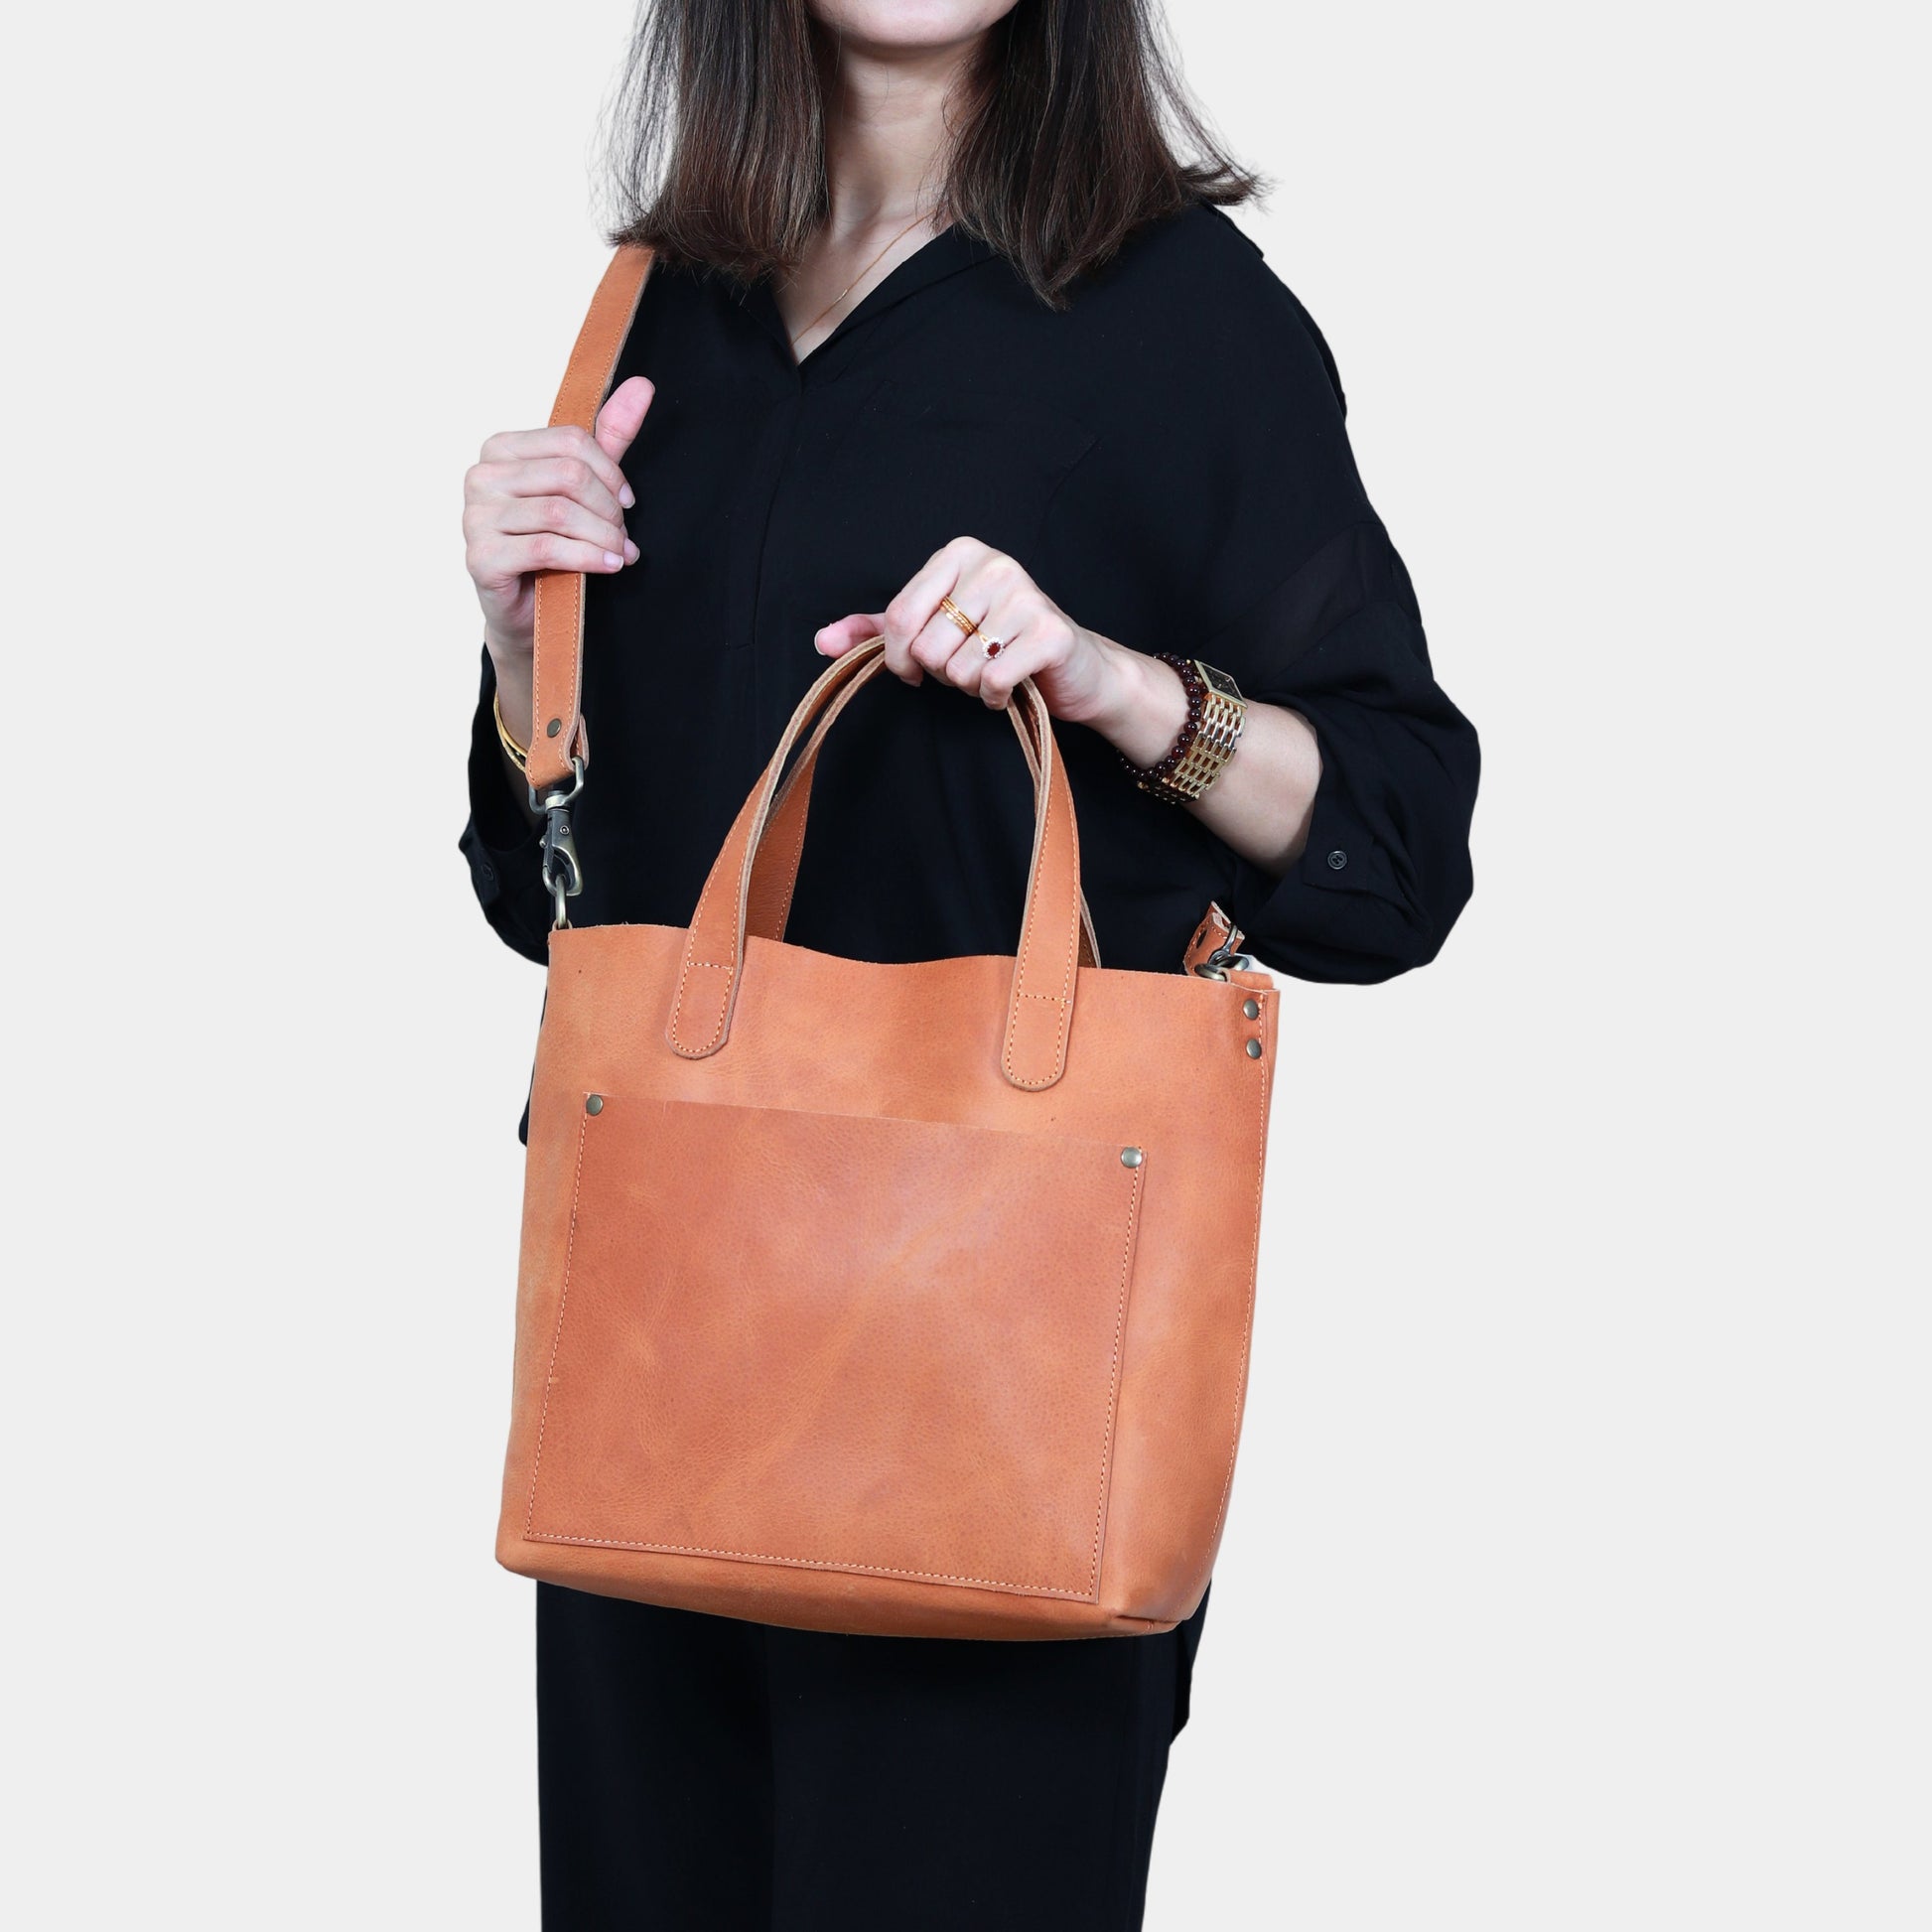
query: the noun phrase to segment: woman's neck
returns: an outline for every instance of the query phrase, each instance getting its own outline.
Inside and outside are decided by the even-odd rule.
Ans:
[[[830,336],[865,295],[946,223],[940,205],[950,136],[949,107],[966,84],[981,36],[939,46],[879,49],[842,41],[829,44],[825,56],[827,217],[792,272],[777,287],[776,298],[795,354],[803,357]]]
[[[945,152],[950,139],[948,106],[966,80],[981,35],[959,43],[912,49],[868,49],[843,42],[828,52],[826,152],[829,206],[826,236],[833,244],[933,212],[945,170]]]

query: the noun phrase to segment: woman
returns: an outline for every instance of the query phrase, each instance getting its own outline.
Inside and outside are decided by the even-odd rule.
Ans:
[[[506,942],[540,961],[551,911],[513,748],[530,741],[532,571],[590,573],[584,706],[599,752],[575,824],[587,882],[572,920],[687,924],[710,863],[790,711],[825,660],[882,631],[890,667],[826,741],[787,938],[876,962],[1012,951],[1032,838],[1032,794],[1000,708],[1030,675],[1058,722],[1080,818],[1083,881],[1107,964],[1172,973],[1210,899],[1230,909],[1266,962],[1309,979],[1374,982],[1432,959],[1468,895],[1475,737],[1434,683],[1412,590],[1352,467],[1335,370],[1315,327],[1219,208],[1253,192],[1181,101],[1134,0],[662,0],[641,29],[623,101],[624,237],[659,253],[595,435],[539,429],[492,436],[467,481],[468,561],[486,619],[466,849],[484,913]],[[1184,1720],[1201,1611],[1167,1636],[1045,1644],[853,1638],[771,1629],[539,1587],[540,1796],[547,1927],[1137,1927],[1169,1742]],[[1197,743],[1198,658],[1238,686],[1246,711],[1231,757]]]

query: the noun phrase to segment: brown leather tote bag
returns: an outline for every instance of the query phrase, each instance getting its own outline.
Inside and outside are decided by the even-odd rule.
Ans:
[[[861,1633],[1032,1638],[1160,1632],[1191,1613],[1204,1592],[1225,1519],[1244,1398],[1277,1014],[1272,980],[1219,950],[1200,976],[1103,969],[1082,904],[1074,808],[1043,703],[1023,684],[1012,713],[1035,792],[1035,837],[1017,954],[888,966],[826,956],[783,939],[818,749],[847,701],[885,666],[876,642],[836,660],[804,697],[719,854],[689,927],[562,925],[576,877],[566,811],[586,772],[579,692],[582,579],[557,576],[540,584],[532,791],[551,810],[545,860],[559,902],[531,1102],[510,1436],[497,1552],[513,1572],[596,1592],[787,1625]],[[648,263],[625,249],[605,278],[552,420],[593,422]]]

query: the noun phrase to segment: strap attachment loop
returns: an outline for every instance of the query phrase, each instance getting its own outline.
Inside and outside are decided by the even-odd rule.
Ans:
[[[531,791],[532,806],[546,815],[541,848],[541,878],[553,901],[553,930],[568,929],[567,900],[582,894],[583,872],[572,828],[570,806],[583,789],[586,763],[580,755],[572,759],[573,781],[568,791],[560,785]]]

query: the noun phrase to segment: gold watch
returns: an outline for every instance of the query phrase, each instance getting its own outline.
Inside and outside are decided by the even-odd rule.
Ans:
[[[1168,803],[1189,803],[1202,797],[1234,754],[1244,727],[1248,706],[1230,674],[1194,659],[1160,652],[1159,660],[1170,665],[1180,678],[1187,696],[1188,717],[1165,758],[1145,768],[1122,759],[1142,789]]]

